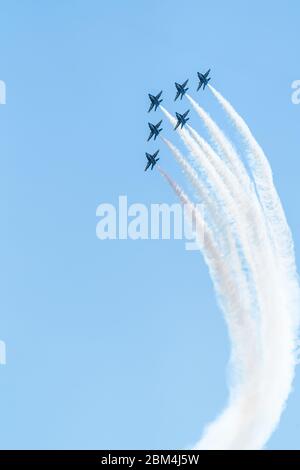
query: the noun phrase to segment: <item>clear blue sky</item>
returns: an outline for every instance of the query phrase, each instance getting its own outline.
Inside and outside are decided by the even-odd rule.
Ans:
[[[183,241],[100,241],[95,237],[96,207],[102,202],[116,203],[119,194],[127,194],[130,202],[175,202],[174,196],[157,172],[143,173],[145,150],[156,150],[154,144],[146,146],[148,93],[164,90],[166,107],[173,111],[174,82],[190,78],[194,97],[197,71],[212,67],[213,83],[241,112],[268,154],[299,252],[300,243],[299,200],[299,135],[300,107],[291,103],[291,82],[300,78],[299,60],[299,23],[300,5],[298,1],[177,1],[136,0],[101,2],[95,0],[1,1],[0,78],[7,83],[7,104],[0,107],[0,157],[1,262],[0,337],[7,345],[7,365],[0,368],[0,448],[181,448],[196,442],[205,424],[221,410],[227,399],[226,374],[229,346],[225,325],[217,306],[207,271],[199,254],[185,252]],[[299,377],[280,425],[269,442],[268,448],[300,448]],[[228,123],[208,91],[199,95],[202,105],[227,129]],[[169,153],[161,148],[161,164],[177,177],[179,173]],[[192,124],[203,130],[195,114],[191,112]],[[174,136],[168,124],[164,122],[165,135]],[[183,102],[176,107],[184,111],[187,104]]]

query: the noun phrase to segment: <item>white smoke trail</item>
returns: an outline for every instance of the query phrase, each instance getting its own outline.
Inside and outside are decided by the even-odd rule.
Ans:
[[[196,141],[189,133],[186,129],[182,129],[178,128],[177,131],[186,146],[190,152],[190,156],[197,167],[202,173],[205,177],[208,185],[212,188],[219,199],[221,204],[224,199],[227,200],[228,204],[232,204],[228,200],[230,197],[230,192],[229,188],[225,185],[220,176],[220,168],[219,172],[206,155],[203,150]],[[176,120],[164,107],[160,106],[161,109],[172,125],[175,126]]]
[[[281,264],[281,269],[285,270],[283,281],[289,283],[289,291],[294,293],[290,297],[290,313],[293,317],[295,339],[297,335],[297,328],[299,324],[299,288],[295,261],[293,240],[290,229],[287,222],[281,202],[273,182],[272,170],[264,152],[253,136],[248,126],[242,118],[228,101],[216,90],[210,85],[210,89],[230,117],[246,144],[247,156],[261,204],[265,213],[267,222],[269,226],[269,232],[275,245],[278,259]]]
[[[203,182],[200,180],[196,171],[186,160],[182,155],[178,149],[166,138],[162,137],[163,141],[171,151],[175,158],[190,181],[196,190],[201,200],[205,200],[207,204],[211,205],[211,196],[209,191]]]
[[[203,181],[199,177],[196,170],[193,168],[183,156],[176,146],[166,138],[162,137],[163,142],[165,143],[171,152],[182,169],[183,172],[187,177],[194,189],[198,198],[200,198],[201,202],[205,201],[205,206],[203,209],[209,217],[210,221],[213,226],[213,231],[212,235],[218,232],[223,231],[223,238],[225,238],[226,232],[226,219],[222,218],[223,214],[221,210],[216,209],[216,204],[214,200],[213,192],[209,190]],[[215,242],[220,243],[222,237],[215,237]],[[225,245],[228,241],[226,237]]]
[[[247,188],[250,183],[248,176],[243,166],[240,161],[236,151],[230,141],[226,137],[222,131],[212,119],[209,115],[189,94],[185,95],[197,113],[203,121],[205,125],[209,131],[221,155],[224,158],[232,172],[236,175],[237,179]]]
[[[236,200],[233,198],[230,189],[224,182],[220,176],[220,172],[222,172],[222,163],[219,158],[215,160],[218,165],[213,166],[209,159],[186,129],[182,129],[178,128],[177,131],[186,146],[190,151],[195,163],[202,168],[207,178],[208,183],[214,189],[219,201],[220,209],[226,213],[227,222],[233,226],[233,231],[238,232],[241,243],[242,254],[252,271],[252,275],[256,274],[253,264],[255,261],[251,253],[252,247],[248,239],[253,227],[249,226],[248,210],[247,206],[249,206],[245,199],[241,197],[242,189],[238,192]],[[164,107],[160,106],[160,108],[173,126],[176,124],[176,120]],[[220,130],[218,137],[220,145],[225,148],[227,144],[221,140],[223,134]],[[241,207],[241,215],[238,217],[238,208]],[[242,162],[239,162],[242,169],[246,171],[243,166]],[[234,187],[234,183],[230,187]],[[244,225],[243,229],[240,225]],[[230,160],[230,153],[228,157]]]
[[[217,249],[213,241],[213,237],[209,227],[205,227],[205,221],[201,221],[205,228],[205,244],[202,248],[205,261],[208,266],[219,300],[220,305],[225,314],[231,340],[233,344],[232,359],[232,363],[236,367],[240,367],[244,370],[253,369],[259,357],[259,352],[255,333],[256,329],[253,321],[251,317],[251,310],[252,306],[250,297],[247,292],[247,288],[243,282],[243,276],[239,274],[237,289],[237,280],[232,278],[230,269],[231,265],[223,256],[221,252]],[[163,175],[167,180],[183,204],[192,206],[189,200],[178,185],[164,172],[160,170]],[[222,434],[222,444],[216,446],[216,448],[235,448],[234,437],[225,430]],[[258,379],[254,380],[249,379],[252,385],[251,391],[255,391],[257,385]],[[232,250],[232,255],[236,254],[236,250]],[[203,447],[199,446],[199,448],[206,448],[205,444]],[[191,213],[195,209],[191,208]],[[212,448],[208,444],[207,448]]]
[[[247,154],[249,163],[251,168],[261,203],[267,216],[268,222],[271,227],[271,231],[278,249],[290,272],[292,278],[295,278],[296,269],[292,236],[277,192],[273,182],[272,171],[264,152],[252,134],[248,126],[242,118],[233,107],[219,92],[209,85],[211,91],[223,107],[237,128],[245,142],[248,150]]]
[[[179,186],[160,166],[159,168],[160,172],[170,185],[181,202],[188,210],[186,213],[192,224],[192,218],[197,220],[196,227],[201,230],[197,238],[201,247],[204,259],[209,269],[214,286],[218,296],[218,300],[221,308],[225,314],[225,318],[227,322],[229,333],[233,343],[233,347],[231,360],[235,367],[242,370],[248,367],[248,362],[252,363],[255,359],[257,351],[257,346],[255,342],[255,326],[250,314],[252,303],[247,284],[244,280],[239,260],[234,249],[230,252],[231,256],[231,263],[227,262],[226,258],[216,245],[214,235],[210,227],[193,205],[187,196]],[[239,276],[239,289],[237,289],[237,283],[235,269],[237,269]],[[252,351],[252,356],[250,359],[248,352],[250,347]],[[202,235],[204,231],[204,240]]]
[[[179,134],[193,157],[195,168],[203,167],[208,183],[217,192],[217,197],[208,201],[212,206],[210,210],[215,213],[222,208],[229,224],[226,242],[230,248],[225,258],[218,250],[221,244],[214,242],[225,235],[213,224],[206,227],[214,249],[210,251],[206,246],[202,247],[228,327],[232,344],[232,363],[237,379],[231,384],[229,404],[222,414],[206,429],[196,448],[201,449],[255,449],[262,448],[277,424],[291,388],[296,358],[294,351],[298,322],[298,288],[291,236],[279,199],[273,184],[267,160],[252,135],[246,132],[245,124],[229,104],[213,90],[219,100],[235,122],[248,144],[254,180],[259,198],[253,190],[251,181],[235,150],[223,133],[195,101],[188,97],[210,131],[228,165],[230,172],[224,167],[224,163],[195,131],[190,129],[191,135],[185,130],[179,130]],[[162,108],[169,121],[174,125],[174,118]],[[179,197],[182,193],[173,182],[173,188]],[[244,261],[248,265],[249,276],[245,274]],[[236,239],[241,249],[237,249]],[[236,200],[238,193],[242,198]],[[181,167],[186,165],[181,161]]]
[[[231,172],[228,167],[215,151],[208,143],[204,138],[200,136],[198,132],[189,125],[187,125],[188,130],[189,130],[191,135],[205,154],[207,158],[214,167],[219,174],[225,184],[233,194],[235,196],[234,190],[238,187],[239,197],[241,196],[241,185],[238,185],[239,181],[236,175]],[[250,181],[248,187],[242,186],[243,194],[246,190],[253,189]],[[247,197],[250,196],[247,191]]]
[[[276,190],[273,182],[271,169],[265,155],[251,133],[247,125],[234,109],[230,103],[211,87],[214,94],[232,119],[247,145],[249,161],[260,200],[266,216],[266,221],[270,227],[271,239],[267,257],[264,252],[257,256],[263,256],[264,263],[273,261],[273,267],[276,271],[276,275],[268,279],[268,287],[262,279],[261,289],[265,295],[278,299],[281,307],[275,302],[274,307],[263,309],[260,330],[263,347],[262,356],[264,360],[264,370],[263,379],[260,383],[262,390],[261,395],[257,396],[257,410],[259,410],[259,399],[261,411],[260,433],[257,437],[257,442],[261,447],[278,423],[279,419],[292,386],[295,365],[297,361],[296,353],[299,318],[299,288],[294,258],[292,237]],[[202,442],[213,439],[214,427],[219,427],[222,421],[222,416],[211,428]],[[275,253],[273,249],[272,239],[275,243]],[[275,285],[277,290],[274,296]]]

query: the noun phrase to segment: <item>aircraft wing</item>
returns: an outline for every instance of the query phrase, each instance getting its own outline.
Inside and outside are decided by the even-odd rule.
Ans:
[[[153,158],[155,159],[157,156],[159,152],[159,150],[158,150],[154,153]]]
[[[154,103],[152,100],[148,111],[149,112],[153,109],[154,105]]]
[[[155,97],[158,99],[161,97],[162,93],[162,91],[160,91],[160,93]]]
[[[155,133],[151,130],[150,134],[147,140],[148,141],[151,139],[154,134]]]
[[[160,121],[155,125],[156,129],[160,129],[159,128],[162,122],[162,120]]]
[[[188,82],[188,78],[182,85],[183,88],[185,88]]]
[[[180,120],[179,119],[174,129],[174,130],[178,130],[176,129],[178,128],[180,124]]]
[[[149,159],[148,161],[144,171],[147,171],[151,164],[151,162]]]
[[[177,91],[177,93],[174,101],[176,101],[180,95],[180,91]]]
[[[189,111],[188,109],[183,115],[184,118],[188,115]]]
[[[204,75],[205,78],[207,78],[210,72],[210,68]]]

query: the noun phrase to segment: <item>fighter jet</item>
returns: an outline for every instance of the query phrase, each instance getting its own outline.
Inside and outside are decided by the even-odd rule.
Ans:
[[[202,74],[198,72],[197,71],[199,82],[197,90],[201,89],[201,88],[203,84],[203,90],[204,90],[206,86],[211,79],[212,78],[208,78],[210,72],[210,68],[205,74]]]
[[[187,92],[188,88],[185,88],[188,82],[188,79],[181,85],[175,82],[175,86],[177,90],[177,93],[175,98],[174,100],[175,102],[180,95],[180,99],[182,99],[182,98],[186,92]]]
[[[189,112],[189,110],[182,114],[176,112],[177,122],[177,123],[174,129],[175,131],[181,124],[181,130],[183,127],[189,119],[190,118],[186,118]]]
[[[148,95],[151,102],[150,107],[148,111],[149,112],[155,107],[154,111],[155,110],[156,111],[158,107],[163,100],[162,99],[158,99],[161,97],[162,93],[162,91],[159,91],[161,92],[157,95],[156,96],[149,94]]]
[[[151,165],[151,170],[153,170],[154,166],[155,166],[159,159],[160,158],[156,158],[159,152],[159,150],[158,150],[152,155],[146,152],[147,164],[145,168],[145,170],[146,172]]]
[[[163,129],[159,129],[160,126],[162,122],[162,120],[155,125],[151,123],[148,122],[148,125],[150,129],[150,134],[147,140],[148,142],[154,135],[154,140],[156,140],[156,138],[162,130]]]

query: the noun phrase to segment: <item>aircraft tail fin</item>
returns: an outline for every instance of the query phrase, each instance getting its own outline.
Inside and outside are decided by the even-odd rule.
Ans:
[[[208,83],[211,79],[210,77],[209,80],[208,78],[204,84],[203,89],[205,89],[208,84]]]

